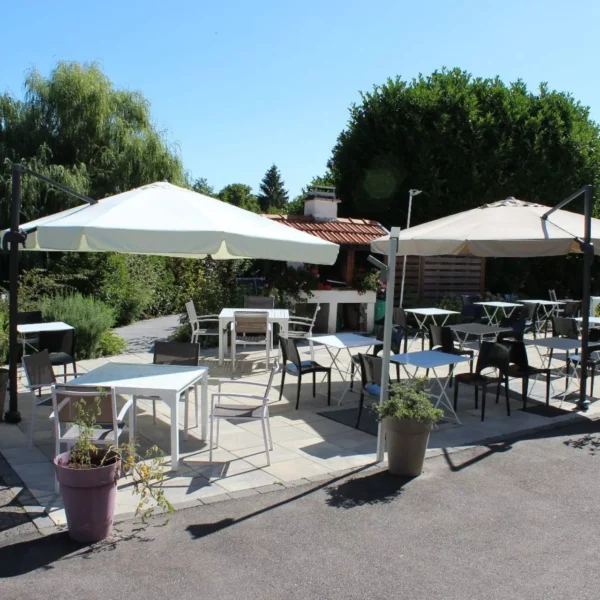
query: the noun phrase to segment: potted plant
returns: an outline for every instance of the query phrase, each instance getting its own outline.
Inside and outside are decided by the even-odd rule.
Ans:
[[[389,472],[394,475],[414,477],[420,475],[422,471],[429,437],[433,424],[437,422],[443,418],[443,411],[433,407],[427,393],[427,380],[423,378],[418,378],[410,381],[401,381],[392,385],[389,392],[389,398],[382,404],[374,404],[374,410],[378,419],[382,421],[386,438]]]
[[[167,513],[174,512],[161,487],[164,479],[162,453],[156,445],[149,450],[144,458],[138,455],[135,441],[119,446],[98,447],[94,443],[93,433],[96,428],[96,415],[101,413],[99,397],[91,411],[83,400],[76,403],[78,436],[70,451],[57,455],[53,461],[64,504],[69,534],[72,539],[79,542],[92,543],[105,539],[111,533],[116,502],[117,483],[122,474],[133,479],[133,492],[141,496],[135,514],[141,516],[144,522],[153,512],[155,505]]]

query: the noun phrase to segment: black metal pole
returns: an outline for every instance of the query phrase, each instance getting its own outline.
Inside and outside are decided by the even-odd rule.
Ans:
[[[588,346],[589,338],[590,297],[591,293],[591,272],[594,256],[594,247],[592,243],[591,231],[593,204],[592,185],[585,185],[584,190],[584,237],[582,247],[584,258],[583,287],[582,302],[582,323],[581,327],[582,341],[580,391],[578,406],[582,410],[586,411],[590,403],[586,394],[587,372],[587,365],[589,357],[589,350]]]
[[[21,165],[12,163],[12,195],[10,224],[9,253],[9,408],[5,415],[5,421],[9,423],[17,423],[21,421],[21,417],[18,407],[18,378],[17,374],[18,352],[17,326],[18,306],[18,280],[19,258],[19,228],[21,201],[20,194],[21,174],[24,170]]]

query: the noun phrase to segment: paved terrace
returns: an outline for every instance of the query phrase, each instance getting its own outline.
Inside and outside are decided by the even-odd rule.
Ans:
[[[321,481],[351,470],[375,463],[376,437],[327,417],[329,416],[353,425],[357,408],[358,393],[347,394],[341,407],[336,400],[345,386],[337,372],[333,371],[332,406],[327,409],[325,384],[317,388],[317,398],[312,398],[312,387],[308,381],[302,387],[300,410],[295,411],[296,378],[288,377],[279,401],[280,375],[271,394],[271,426],[275,450],[271,453],[271,466],[266,465],[260,422],[238,423],[221,422],[220,448],[213,452],[213,462],[209,462],[208,442],[201,441],[199,429],[190,428],[189,440],[179,439],[182,458],[179,470],[171,473],[169,464],[170,441],[169,412],[165,404],[157,402],[158,422],[153,424],[151,402],[139,401],[136,435],[144,448],[155,444],[164,450],[167,458],[165,492],[176,508],[247,496],[314,481]],[[473,388],[460,386],[458,414],[462,424],[444,422],[432,432],[427,456],[432,457],[496,438],[552,427],[567,420],[583,418],[573,410],[576,393],[570,395],[561,410],[554,410],[550,416],[542,408],[545,385],[542,380],[534,384],[529,412],[521,411],[520,380],[515,381],[511,392],[511,416],[508,418],[503,397],[497,406],[494,402],[494,393],[489,395],[485,421],[481,424],[479,411],[474,409]],[[20,391],[20,409],[24,420],[17,426],[0,423],[0,451],[17,475],[13,483],[26,509],[40,527],[65,524],[65,516],[59,495],[54,494],[54,472],[51,460],[54,452],[52,421],[49,418],[51,405],[38,407],[38,425],[35,433],[35,447],[28,449],[29,416],[32,400],[24,387]],[[266,382],[264,352],[254,350],[240,356],[235,377],[244,381]],[[78,369],[82,374],[107,362],[148,363],[153,359],[150,353],[137,350],[120,356],[78,362]],[[209,393],[216,390],[216,377],[232,377],[231,365],[227,362],[220,368],[215,357],[215,350],[203,350],[201,362],[210,368]],[[137,506],[137,496],[132,496],[130,483],[124,478],[118,488],[117,517],[124,518],[131,515]],[[561,408],[564,378],[553,379],[552,407]],[[331,362],[326,350],[316,345],[315,359],[325,365]],[[367,408],[362,414],[366,430],[375,431],[374,421]],[[600,402],[586,413],[587,419],[600,414]],[[541,362],[535,349],[528,350],[532,365]],[[308,348],[302,349],[308,359]]]

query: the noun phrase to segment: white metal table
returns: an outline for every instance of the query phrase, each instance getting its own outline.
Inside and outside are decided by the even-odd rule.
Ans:
[[[227,333],[229,324],[234,321],[234,316],[236,312],[253,313],[267,313],[267,319],[271,324],[276,323],[280,326],[281,335],[287,336],[289,319],[290,317],[288,309],[257,309],[235,308],[224,308],[219,315],[219,364],[222,366],[227,347]]]
[[[27,340],[26,336],[31,335],[38,334],[42,332],[66,331],[75,328],[65,322],[39,322],[41,323],[22,324],[17,326],[17,332],[21,335],[21,339],[23,347],[23,353],[25,355],[26,345],[31,345]]]
[[[207,439],[209,410],[208,393],[208,367],[144,364],[107,363],[71,381],[75,385],[115,388],[116,394],[149,397],[158,397],[169,405],[171,413],[171,460],[172,470],[177,470],[179,465],[179,399],[182,393],[186,395],[184,439],[187,439],[188,415],[187,392],[193,386],[197,395],[197,387],[201,382],[201,439]],[[198,421],[198,413],[195,420]]]
[[[446,392],[446,389],[457,364],[471,361],[472,359],[468,357],[436,351],[426,351],[398,354],[390,357],[390,362],[396,363],[401,365],[409,378],[414,378],[419,368],[430,369],[436,382],[440,389],[440,393],[436,396],[430,389],[430,394],[435,401],[435,407],[441,404],[445,408],[452,414],[449,418],[454,419],[457,423],[461,423],[455,411],[452,403]],[[437,373],[436,368],[452,366],[451,371],[443,384]],[[408,366],[416,367],[413,375],[408,370]]]
[[[501,310],[503,315],[507,318],[511,316],[515,309],[522,306],[522,304],[518,303],[499,301],[491,301],[487,302],[476,302],[473,304],[483,306],[490,325],[496,325],[500,322],[500,318],[498,314]]]
[[[332,368],[336,369],[343,381],[346,381],[346,377],[351,373],[352,357],[351,349],[355,348],[364,347],[370,348],[379,345],[383,345],[383,342],[374,338],[352,333],[337,333],[339,334],[320,335],[308,337],[306,339],[325,346],[332,360]],[[348,366],[344,366],[339,359],[339,355],[342,350],[346,350],[349,358]],[[349,380],[346,387],[338,400],[338,404],[340,404],[348,391],[350,390],[351,381]]]
[[[459,312],[455,311],[437,308],[417,308],[413,309],[405,309],[405,312],[413,314],[419,328],[424,336],[427,330],[426,326],[428,319],[432,321],[434,325],[439,325],[444,326],[451,315],[461,314]],[[412,346],[414,339],[412,339],[408,349]]]

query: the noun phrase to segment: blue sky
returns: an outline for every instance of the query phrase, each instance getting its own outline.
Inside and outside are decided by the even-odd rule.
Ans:
[[[116,86],[141,91],[151,103],[156,124],[179,149],[185,165],[194,177],[204,176],[217,190],[228,183],[243,182],[256,189],[267,167],[276,162],[293,197],[313,176],[322,173],[337,137],[347,122],[349,104],[359,99],[359,92],[398,74],[407,79],[445,66],[462,68],[479,77],[500,76],[506,83],[521,78],[533,89],[544,80],[554,89],[568,91],[590,108],[593,118],[600,121],[600,84],[597,37],[600,7],[598,0],[580,0],[571,4],[556,0],[498,1],[482,0],[411,2],[400,0],[302,0],[232,0],[214,3],[203,0],[105,0],[98,2],[31,0],[25,3],[10,2],[1,9],[3,58],[0,64],[0,89],[21,96],[24,72],[34,66],[47,75],[58,60],[98,61]]]

